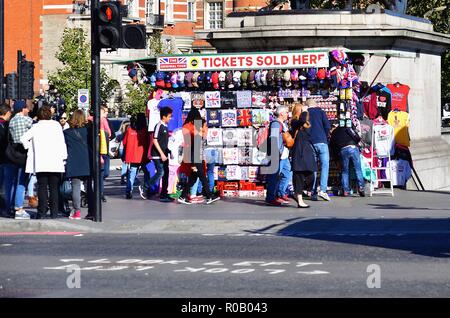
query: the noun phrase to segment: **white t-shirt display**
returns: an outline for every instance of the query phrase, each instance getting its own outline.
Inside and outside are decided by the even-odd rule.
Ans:
[[[148,126],[148,130],[149,132],[153,132],[155,127],[160,121],[160,112],[158,106],[160,100],[156,99],[150,99],[147,104],[147,108],[149,112]]]
[[[412,170],[408,161],[403,160],[399,159],[401,160],[392,160],[387,163],[387,168],[386,172],[388,177],[392,180],[393,186],[405,186],[407,181],[411,178],[412,174]],[[392,176],[390,176],[390,171],[392,171]]]
[[[394,128],[387,124],[374,124],[373,128],[374,134],[374,146],[377,152],[378,157],[387,157],[394,154],[395,150]]]

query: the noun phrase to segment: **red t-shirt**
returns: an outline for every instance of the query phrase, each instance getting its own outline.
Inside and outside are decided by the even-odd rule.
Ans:
[[[390,84],[386,87],[391,91],[392,101],[392,105],[391,109],[395,110],[396,108],[400,111],[403,111],[408,112],[408,96],[410,91],[410,87],[406,85],[400,84]]]

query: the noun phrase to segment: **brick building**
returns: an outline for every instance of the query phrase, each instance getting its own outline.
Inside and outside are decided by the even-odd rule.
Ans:
[[[47,84],[47,74],[55,69],[60,65],[55,56],[65,27],[83,27],[90,37],[90,0],[7,0],[5,4],[5,73],[16,71],[17,55],[17,50],[22,50],[27,59],[35,62],[35,91]],[[165,50],[174,53],[210,52],[215,50],[206,41],[197,39],[195,35],[195,30],[223,28],[225,16],[234,11],[254,11],[266,5],[266,0],[123,0],[121,4],[128,5],[128,14],[124,19],[124,23],[137,22],[146,23],[149,40],[155,31],[162,31],[162,43]],[[102,52],[102,63],[107,66],[112,76],[120,81],[126,74],[122,68],[111,66],[113,62],[149,57],[153,53],[149,50],[126,50],[120,49],[116,52],[108,53]]]

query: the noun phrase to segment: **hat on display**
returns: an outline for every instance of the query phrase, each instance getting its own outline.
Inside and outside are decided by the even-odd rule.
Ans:
[[[333,50],[331,53],[332,58],[338,63],[342,65],[346,63],[347,58],[347,54],[344,51],[340,50]]]
[[[291,79],[291,72],[290,70],[286,70],[284,73],[283,77],[284,83],[286,87],[290,87],[292,86]]]
[[[263,86],[267,86],[268,85],[267,78],[268,72],[267,70],[263,70],[262,72],[261,70],[261,82]]]
[[[159,88],[166,88],[165,83],[165,73],[160,71],[156,73],[156,86]]]
[[[157,81],[164,80],[165,75],[164,72],[160,71],[156,73],[156,79]]]
[[[308,68],[307,76],[306,76],[308,80],[315,80],[317,77],[317,69],[315,68],[310,68],[309,70]]]
[[[177,81],[177,83],[180,88],[184,88],[185,86],[185,73],[183,72],[178,72]]]
[[[235,71],[233,74],[233,83],[236,88],[240,87],[241,85],[240,79],[242,74],[240,71]]]
[[[198,79],[200,75],[200,73],[198,72],[194,72],[192,78],[192,84],[194,88],[199,88]]]
[[[278,86],[281,87],[283,83],[283,80],[284,74],[282,70],[277,70],[275,74],[275,78]]]
[[[218,72],[214,72],[213,74],[212,72],[211,78],[211,82],[214,89],[219,89],[219,74]]]
[[[171,82],[172,88],[177,89],[179,87],[177,82],[178,80],[178,74],[175,72],[173,72],[171,78]]]
[[[234,88],[233,79],[233,73],[232,71],[228,71],[226,74],[226,80],[225,82],[227,87],[231,89]]]
[[[222,70],[219,74],[219,85],[221,89],[224,89],[226,85],[226,73],[223,71]]]
[[[202,88],[205,83],[206,78],[206,74],[204,72],[200,72],[198,77],[197,78],[197,82],[199,87]]]
[[[193,83],[192,85],[193,79],[193,73],[191,72],[187,72],[184,79],[186,87],[191,88],[193,87]]]
[[[275,84],[275,70],[272,69],[267,72],[267,83],[270,87],[271,86]]]
[[[327,74],[326,70],[323,68],[322,68],[318,70],[317,74],[317,78],[320,80],[324,80],[326,78]]]
[[[249,72],[248,81],[249,86],[252,88],[256,87],[255,86],[255,76],[256,72],[253,70]]]
[[[241,74],[241,84],[244,89],[247,88],[249,72],[245,70]]]
[[[258,70],[255,74],[255,81],[257,86],[262,86],[261,76],[262,74],[261,70]]]

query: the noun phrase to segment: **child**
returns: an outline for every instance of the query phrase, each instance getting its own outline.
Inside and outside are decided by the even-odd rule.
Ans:
[[[168,157],[170,152],[168,148],[169,134],[167,126],[171,119],[173,110],[169,107],[164,107],[160,109],[160,116],[161,120],[155,127],[153,139],[153,144],[151,150],[151,155],[155,165],[156,173],[149,181],[149,185],[158,184],[162,177],[162,187],[160,195],[160,202],[172,202],[174,200],[168,196],[169,161]]]

